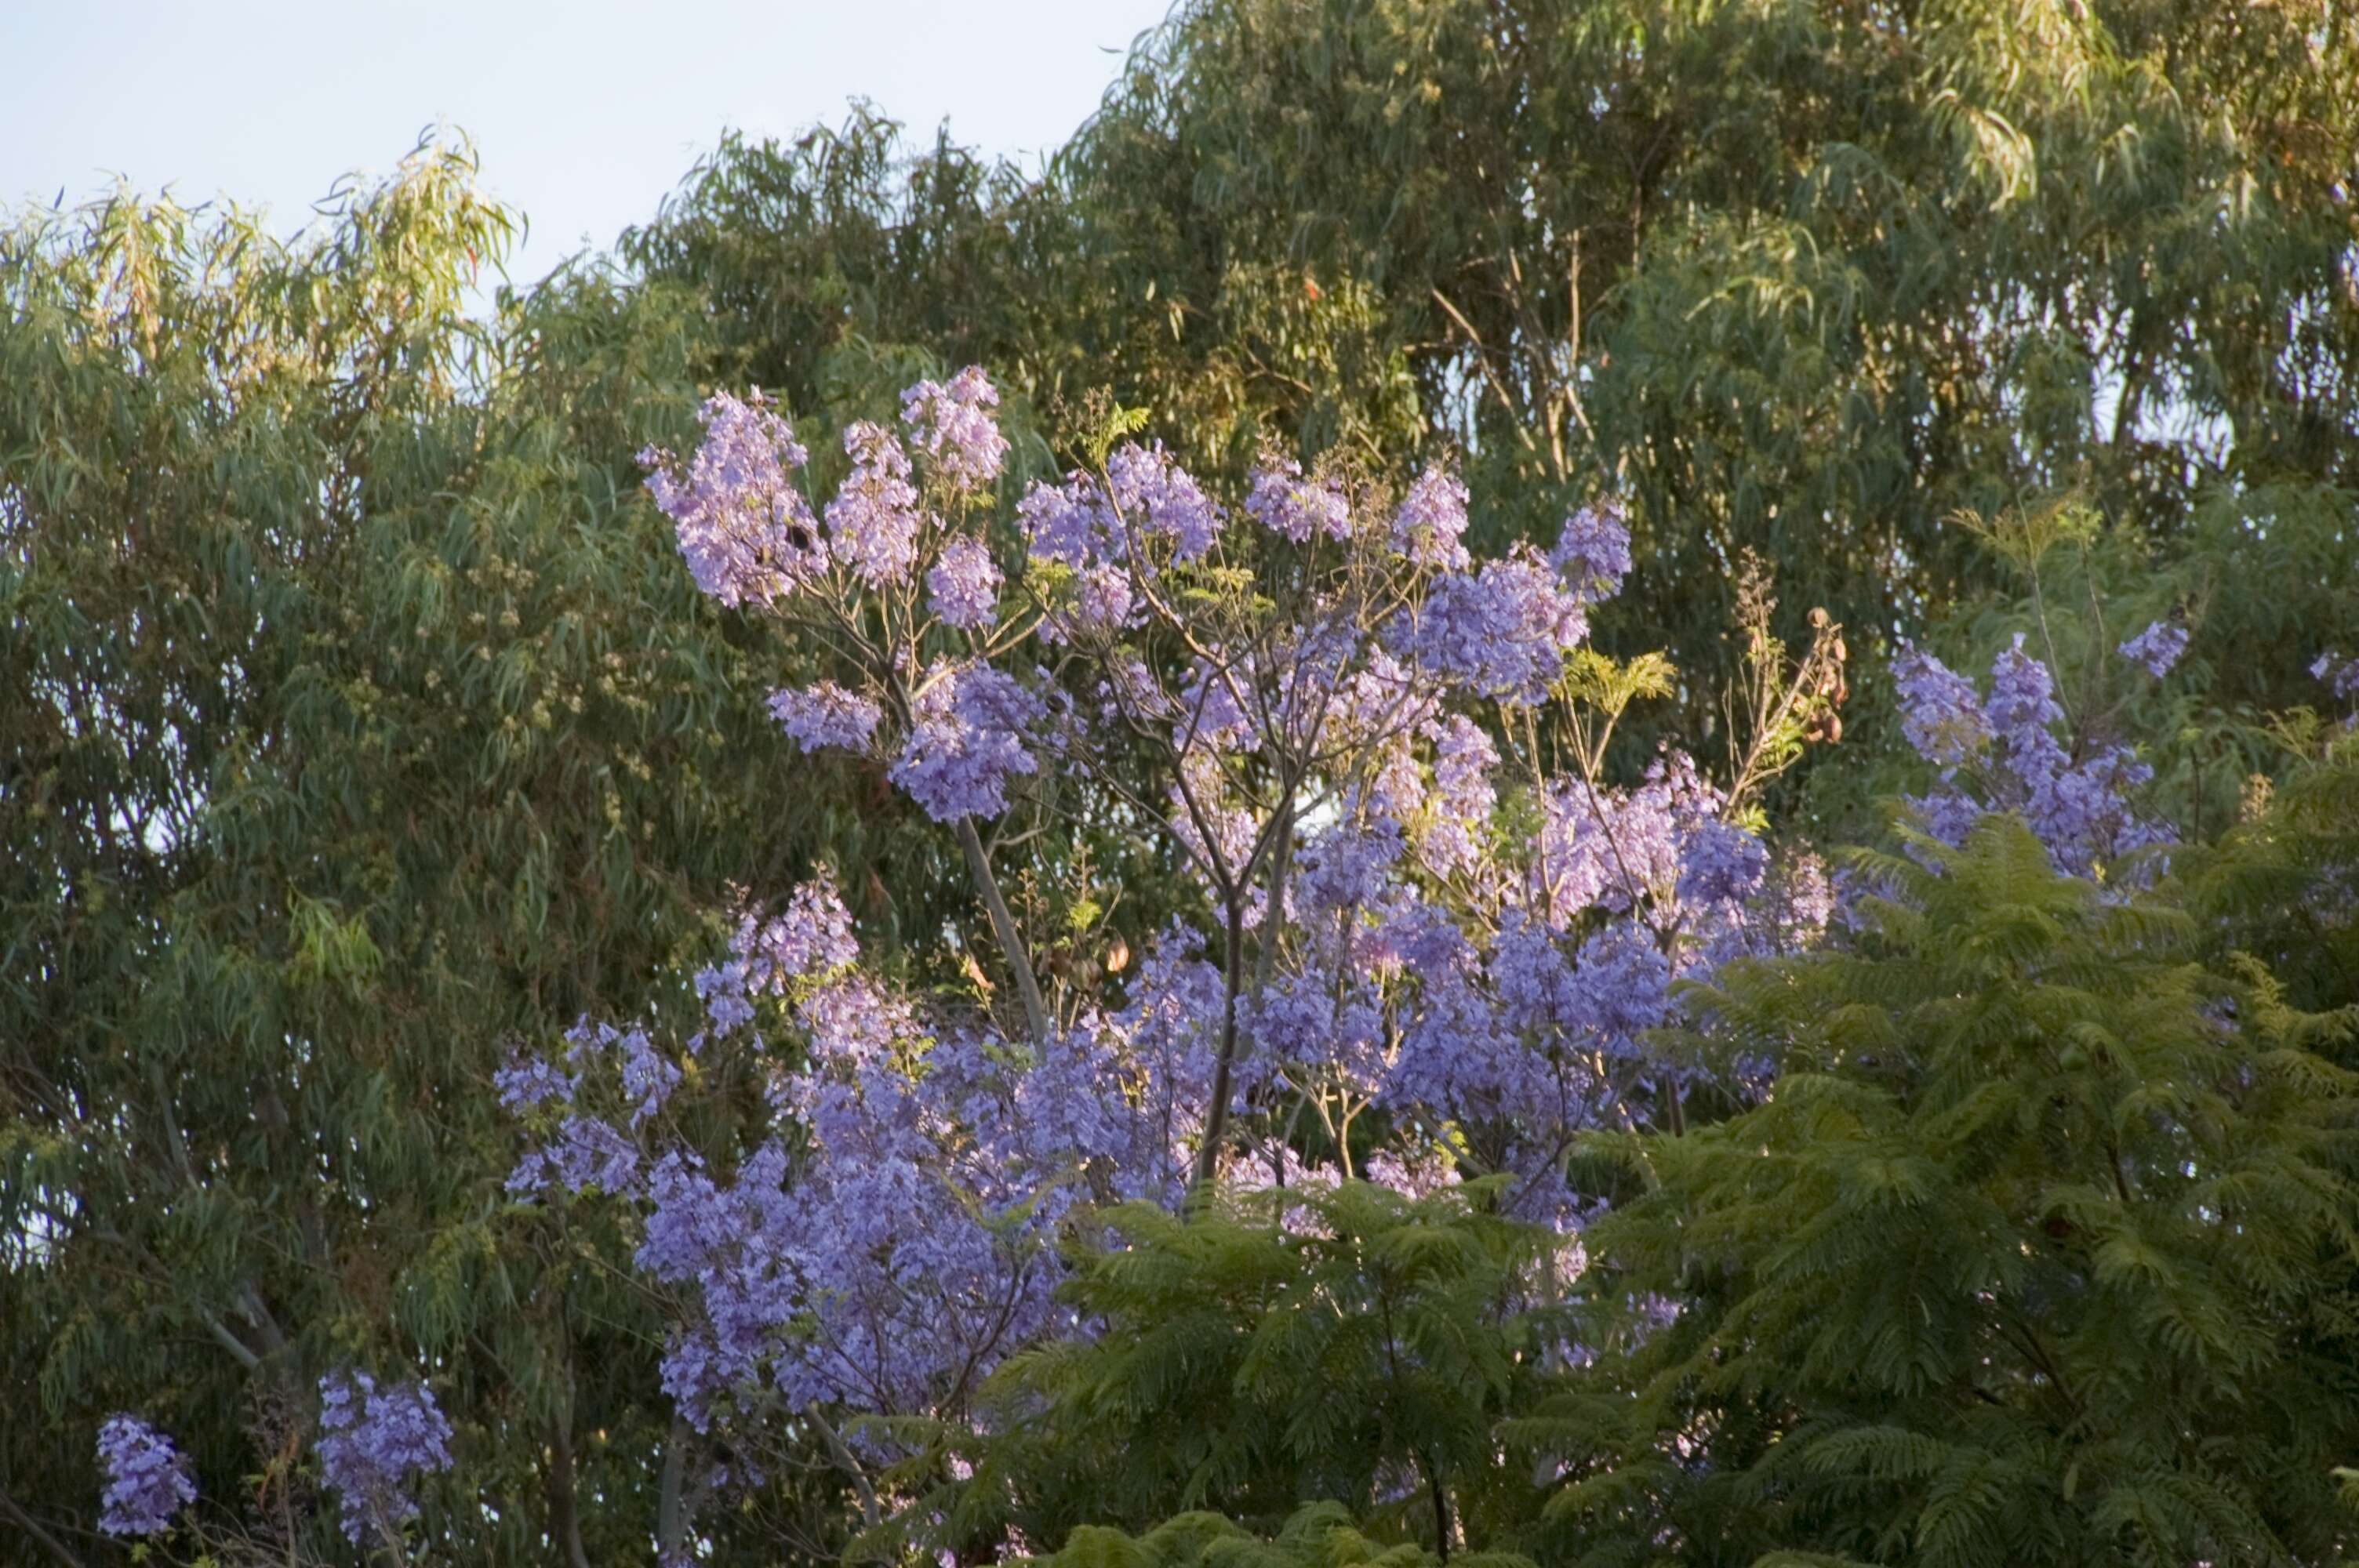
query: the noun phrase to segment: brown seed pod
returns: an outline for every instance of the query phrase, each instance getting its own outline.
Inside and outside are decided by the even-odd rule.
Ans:
[[[1839,634],[1833,641],[1830,655],[1838,664],[1847,663],[1847,647],[1843,638]]]
[[[1127,967],[1130,957],[1130,951],[1125,939],[1118,934],[1114,934],[1110,938],[1103,955],[1103,965],[1105,971],[1110,974],[1120,973]]]
[[[1808,613],[1809,623],[1815,629],[1824,629],[1829,623],[1830,618],[1824,607],[1814,606]]]
[[[1840,716],[1831,712],[1826,715],[1824,727],[1825,740],[1830,743],[1839,742],[1842,737],[1843,729]]]

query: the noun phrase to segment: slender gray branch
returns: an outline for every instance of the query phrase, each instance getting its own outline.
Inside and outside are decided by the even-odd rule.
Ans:
[[[1049,1034],[1047,1011],[1020,932],[1005,900],[972,816],[959,818],[956,833],[979,895],[983,899],[1005,960],[1014,979],[1025,1012],[1029,1036],[1036,1048],[1045,1047]]]

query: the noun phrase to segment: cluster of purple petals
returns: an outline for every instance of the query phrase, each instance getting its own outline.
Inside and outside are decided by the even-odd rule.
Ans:
[[[1309,1071],[1323,1086],[1333,1085],[1363,1101],[1375,1098],[1388,1075],[1386,1027],[1376,996],[1363,984],[1336,985],[1314,974],[1281,975],[1246,1005],[1241,1023],[1257,1050],[1270,1052],[1298,1071]]]
[[[1566,655],[1587,636],[1587,622],[1582,604],[1546,561],[1527,547],[1510,556],[1485,562],[1479,574],[1453,573],[1438,579],[1419,613],[1396,622],[1392,636],[1397,649],[1427,670],[1477,696],[1528,705],[1539,705],[1562,672]]]
[[[923,380],[903,392],[902,416],[920,449],[928,455],[933,471],[960,491],[973,491],[988,484],[998,476],[1008,447],[993,413],[1000,398],[980,366],[969,366],[953,375],[946,384]]]
[[[1033,558],[1058,561],[1075,569],[1129,559],[1131,538],[1168,541],[1174,557],[1192,560],[1212,551],[1226,521],[1220,509],[1159,444],[1142,446],[1133,443],[1117,448],[1107,459],[1107,486],[1102,486],[1086,473],[1074,472],[1060,484],[1035,482],[1017,505],[1017,521]]]
[[[1082,568],[1072,582],[1070,598],[1045,615],[1038,629],[1042,639],[1052,643],[1079,643],[1100,645],[1137,623],[1136,589],[1127,567],[1117,561],[1104,561]]]
[[[645,484],[660,510],[674,521],[679,548],[701,590],[727,605],[772,602],[825,568],[810,505],[789,476],[808,457],[785,420],[769,410],[758,393],[744,403],[725,393],[713,395],[701,409],[705,437],[684,468],[658,448],[639,454],[649,471]]]
[[[832,872],[823,870],[797,888],[782,915],[766,920],[749,914],[740,918],[729,938],[730,958],[701,970],[693,979],[707,1010],[708,1028],[689,1042],[692,1049],[735,1033],[754,1019],[756,996],[787,996],[799,985],[851,964],[858,954],[851,919]]]
[[[1419,843],[1419,853],[1430,871],[1444,876],[1473,867],[1482,855],[1480,835],[1496,806],[1493,776],[1500,759],[1488,735],[1461,714],[1428,722],[1425,730],[1434,744],[1434,786]]]
[[[657,1115],[684,1076],[679,1066],[656,1047],[646,1030],[638,1027],[621,1032],[604,1023],[594,1024],[584,1019],[574,1031],[576,1056],[592,1049],[603,1050],[618,1059],[621,1091],[631,1108],[630,1122],[635,1128]]]
[[[593,1188],[614,1195],[634,1191],[640,1171],[640,1152],[636,1145],[607,1121],[595,1116],[570,1115],[561,1119],[549,1141],[527,1150],[505,1184],[506,1192],[524,1198],[538,1195],[553,1184],[577,1195]]]
[[[1403,835],[1397,822],[1383,817],[1368,825],[1340,824],[1306,839],[1291,885],[1302,911],[1316,917],[1376,903],[1387,887],[1403,851]]]
[[[962,534],[947,541],[926,578],[931,609],[947,625],[971,632],[986,631],[996,622],[997,594],[1004,579],[986,546],[978,538]]]
[[[448,1445],[452,1431],[422,1380],[380,1388],[367,1373],[355,1371],[329,1374],[318,1385],[321,1404],[316,1449],[324,1481],[340,1494],[342,1530],[349,1540],[359,1544],[415,1517],[419,1512],[413,1489],[419,1476],[448,1469],[452,1462]]]
[[[2052,673],[2025,651],[2021,633],[1994,661],[1988,698],[1930,656],[1910,648],[1896,662],[1906,735],[1921,754],[1943,769],[1940,788],[1908,802],[1930,836],[1954,846],[1989,811],[2017,811],[2061,871],[2084,876],[2132,850],[2172,841],[2169,827],[2138,813],[2130,797],[2153,773],[2123,745],[2095,744],[2075,755],[2057,733],[2067,716],[2054,696]]]
[[[1330,481],[1305,476],[1299,464],[1290,460],[1265,460],[1253,473],[1244,509],[1260,524],[1299,546],[1320,536],[1339,540],[1348,538],[1353,529],[1350,503],[1340,485]]]
[[[1422,471],[1409,487],[1393,518],[1391,537],[1394,547],[1419,566],[1446,570],[1463,570],[1472,561],[1462,537],[1467,525],[1468,491],[1457,473],[1449,468],[1435,465]]]
[[[907,453],[892,432],[864,420],[847,427],[842,442],[854,465],[825,511],[830,546],[835,558],[872,588],[886,586],[905,579],[915,562],[922,518]]]
[[[767,1383],[793,1408],[825,1402],[898,1414],[940,1409],[959,1400],[1001,1355],[1049,1330],[1073,1327],[1052,1294],[1060,1272],[1048,1233],[1076,1201],[1137,1197],[1176,1202],[1212,1070],[1210,1018],[1220,996],[1218,973],[1184,945],[1149,955],[1132,1005],[1119,1015],[1089,1015],[1032,1053],[986,1033],[928,1028],[907,1003],[856,972],[838,972],[800,997],[795,1013],[810,1044],[805,1065],[778,1086],[776,1106],[802,1130],[810,1155],[791,1162],[777,1141],[763,1146],[729,1181],[717,1180],[690,1155],[668,1154],[651,1168],[640,1265],[663,1281],[692,1287],[698,1314],[675,1336],[662,1364],[666,1387],[702,1425],[732,1393]]]
[[[1158,442],[1148,446],[1126,443],[1114,451],[1107,460],[1107,478],[1114,503],[1135,530],[1169,541],[1174,557],[1193,560],[1211,552],[1226,521],[1192,477],[1181,469]]]
[[[2359,657],[2345,657],[2332,652],[2321,653],[2310,667],[2310,673],[2314,678],[2325,683],[2335,700],[2349,706],[2359,707]]]
[[[1754,896],[1763,886],[1767,869],[1767,849],[1755,835],[1719,820],[1705,820],[1696,824],[1684,843],[1677,892],[1681,903],[1699,904],[1741,903]]]
[[[519,1112],[542,1104],[570,1102],[579,1088],[576,1080],[545,1059],[516,1054],[493,1075],[500,1106],[512,1112]]]
[[[1990,726],[1973,684],[1951,670],[1935,655],[1904,643],[1891,664],[1901,709],[1904,736],[1919,754],[1945,768],[1960,767],[1975,757],[1991,738]]]
[[[890,770],[890,778],[938,822],[974,816],[996,816],[1006,809],[1008,780],[1037,772],[1038,762],[1024,738],[1045,717],[1041,702],[1013,677],[988,665],[936,665],[916,700],[910,734]]]
[[[1173,750],[1184,755],[1201,751],[1230,752],[1256,750],[1264,742],[1262,719],[1253,697],[1256,672],[1243,662],[1216,665],[1199,658],[1190,668],[1178,696],[1178,711],[1170,716]]]
[[[1674,893],[1682,875],[1682,840],[1693,827],[1709,819],[1710,804],[1689,760],[1677,755],[1657,761],[1640,787],[1630,792],[1597,787],[1578,777],[1559,781],[1548,791],[1542,827],[1532,848],[1527,872],[1532,907],[1553,927],[1562,929],[1592,907],[1620,914]]]
[[[1098,486],[1087,475],[1075,472],[1059,485],[1036,481],[1017,504],[1016,518],[1032,558],[1058,562],[1078,571],[1101,561],[1123,559],[1125,552],[1123,535]]]
[[[788,736],[808,751],[838,748],[857,752],[866,749],[883,715],[877,702],[829,680],[802,688],[780,688],[772,692],[766,703],[770,712]]]
[[[116,1413],[101,1425],[97,1442],[97,1455],[105,1477],[99,1526],[105,1534],[123,1536],[155,1534],[168,1528],[174,1514],[195,1499],[196,1490],[185,1459],[169,1437],[143,1420],[128,1413]]]
[[[2190,640],[2188,629],[2175,622],[2159,621],[2151,623],[2142,632],[2121,643],[2117,650],[2124,657],[2146,669],[2150,676],[2158,678],[2168,674],[2182,655]]]
[[[1607,502],[1577,510],[1566,519],[1549,558],[1552,566],[1564,577],[1577,599],[1587,605],[1614,597],[1633,566],[1629,531],[1617,507]]]

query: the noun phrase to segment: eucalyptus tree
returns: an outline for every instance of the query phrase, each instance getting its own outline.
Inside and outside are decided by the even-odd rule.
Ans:
[[[601,1562],[652,1530],[667,1423],[653,1412],[655,1332],[632,1292],[578,1266],[576,1239],[514,1218],[498,1190],[510,1159],[489,1087],[505,1043],[619,1002],[636,1007],[732,880],[783,879],[816,835],[892,825],[789,785],[766,748],[745,633],[702,614],[659,522],[637,500],[635,448],[679,426],[695,325],[675,297],[582,270],[475,319],[464,290],[499,254],[515,220],[479,194],[464,145],[426,145],[385,183],[344,187],[307,236],[282,242],[254,214],[117,197],[82,211],[18,212],[0,239],[0,1536],[79,1560],[99,1502],[92,1436],[111,1411],[134,1409],[175,1433],[208,1498],[260,1475],[267,1527],[333,1546],[333,1527],[304,1526],[299,1436],[318,1378],[350,1368],[426,1381],[454,1428],[459,1466],[427,1487],[430,1528],[464,1561],[545,1559],[544,1539]]]

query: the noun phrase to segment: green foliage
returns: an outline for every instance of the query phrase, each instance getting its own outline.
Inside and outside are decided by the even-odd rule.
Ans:
[[[256,1397],[298,1394],[339,1362],[429,1376],[457,1426],[462,1464],[430,1516],[468,1560],[524,1560],[560,1525],[555,1453],[603,1504],[579,1524],[595,1561],[627,1553],[651,1531],[668,1424],[654,1381],[658,1315],[601,1265],[594,1237],[510,1211],[499,1187],[515,1152],[490,1076],[514,1042],[543,1039],[580,1013],[660,1006],[733,881],[788,885],[828,827],[808,791],[787,789],[761,700],[766,654],[704,612],[661,523],[637,502],[634,449],[691,406],[690,321],[674,297],[579,272],[482,325],[460,313],[472,268],[495,256],[512,221],[476,193],[465,147],[425,146],[388,184],[345,190],[319,238],[281,244],[246,216],[118,198],[84,212],[23,214],[0,243],[0,1381],[14,1414],[0,1431],[0,1490],[59,1522],[96,1512],[92,1434],[112,1409],[136,1407],[179,1437],[208,1496],[229,1507],[267,1458],[245,1436]],[[470,1494],[517,1499],[495,1514],[460,1505]]]
[[[1372,1541],[1354,1528],[1345,1511],[1332,1503],[1313,1503],[1294,1513],[1266,1542],[1217,1515],[1199,1512],[1177,1516],[1136,1538],[1104,1526],[1085,1526],[1074,1530],[1062,1550],[1045,1557],[1016,1560],[1049,1568],[1425,1568],[1444,1561],[1420,1546],[1408,1543],[1386,1545]],[[1448,1559],[1468,1568],[1528,1568],[1527,1560],[1508,1552],[1459,1553]]]
[[[2304,711],[2285,719],[2278,735],[2300,761],[2274,784],[2261,778],[2246,804],[2245,817],[2213,846],[2191,857],[2187,873],[2191,906],[2237,948],[2256,957],[2292,1006],[2318,1009],[2359,1007],[2359,919],[2354,919],[2353,868],[2359,867],[2359,730],[2327,723]],[[2359,1051],[2345,1046],[2337,1058],[2343,1065],[2359,1066]]]
[[[1071,1308],[1101,1332],[1016,1358],[995,1380],[998,1433],[974,1458],[973,1479],[957,1489],[951,1530],[989,1539],[1011,1525],[1030,1541],[1058,1540],[1087,1524],[1144,1529],[1170,1514],[1206,1509],[1277,1537],[1275,1563],[1327,1538],[1329,1517],[1297,1515],[1303,1503],[1334,1501],[1385,1541],[1506,1546],[1533,1494],[1527,1481],[1497,1464],[1491,1428],[1541,1377],[1539,1325],[1515,1307],[1548,1239],[1490,1211],[1499,1191],[1487,1182],[1415,1202],[1364,1183],[1227,1196],[1223,1211],[1180,1217],[1143,1205],[1114,1210],[1103,1244],[1087,1251],[1068,1291]],[[1151,1561],[1198,1562],[1180,1551],[1208,1552],[1193,1524],[1175,1519],[1135,1546]],[[1116,1537],[1082,1533],[1057,1561],[1076,1561]]]
[[[1994,818],[1955,853],[1916,840],[1918,857],[1864,861],[1893,892],[1856,953],[1736,970],[1702,1005],[1729,1038],[1783,1043],[1786,1066],[1764,1103],[1683,1139],[1623,1139],[1613,1147],[1649,1190],[1587,1233],[1599,1290],[1681,1302],[1674,1326],[1636,1341],[1621,1380],[1566,1398],[1517,1432],[1590,1465],[1549,1507],[1594,1563],[1652,1562],[1662,1530],[1679,1560],[2032,1564],[2334,1562],[2359,1538],[2331,1471],[2359,1442],[2359,1080],[2329,1060],[2354,1016],[2296,1011],[2253,965],[2202,963],[2194,924],[2178,909],[2057,876],[2019,824]]]

